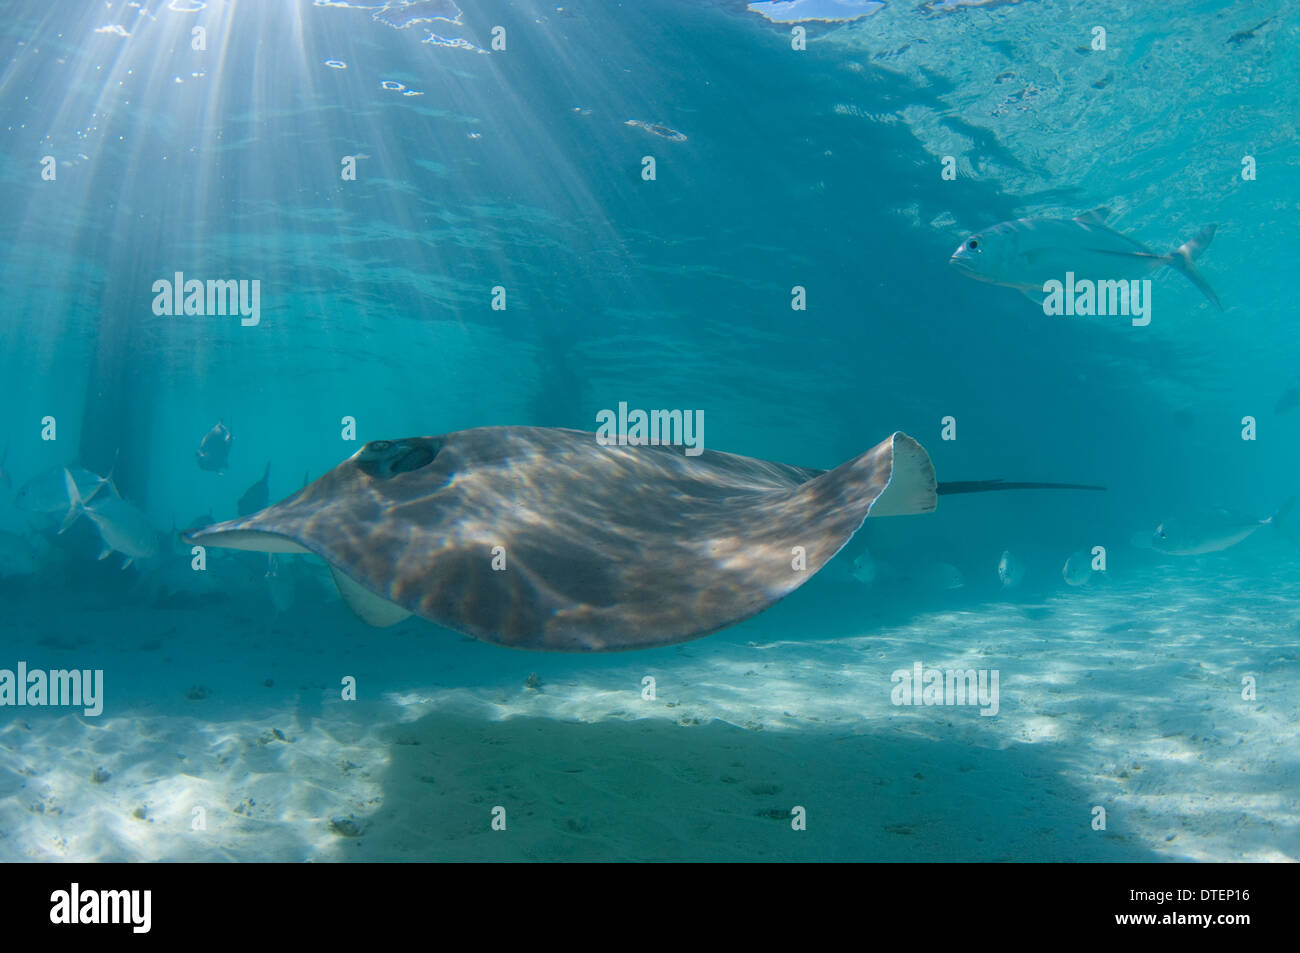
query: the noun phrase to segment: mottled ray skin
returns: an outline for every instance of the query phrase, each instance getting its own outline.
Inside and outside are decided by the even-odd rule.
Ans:
[[[934,471],[922,447],[901,432],[829,473],[712,451],[688,458],[679,447],[602,447],[590,432],[531,427],[498,427],[372,443],[301,491],[257,514],[198,530],[189,536],[195,544],[274,549],[249,533],[267,533],[317,554],[369,591],[434,622],[489,642],[534,650],[607,651],[658,646],[700,637],[760,612],[801,585],[845,545],[867,516],[930,512],[937,504]],[[507,569],[492,570],[492,549],[504,546]],[[806,551],[806,570],[793,569],[794,546]]]

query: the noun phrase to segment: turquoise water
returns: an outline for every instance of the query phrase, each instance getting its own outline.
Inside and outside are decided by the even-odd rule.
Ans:
[[[0,446],[9,483],[0,506],[0,667],[103,669],[104,712],[0,708],[0,857],[7,859],[703,859],[1296,860],[1300,855],[1296,719],[1298,550],[1284,518],[1219,551],[1171,556],[1150,548],[1156,526],[1221,506],[1243,527],[1278,512],[1297,491],[1297,346],[1287,254],[1296,218],[1297,12],[1283,3],[1038,3],[545,3],[73,3],[11,2],[0,27],[0,277],[8,299],[0,327]],[[270,461],[269,502],[291,495],[372,441],[506,424],[596,430],[598,411],[619,405],[703,410],[708,449],[830,469],[902,430],[925,445],[941,481],[1000,479],[1105,485],[1107,491],[1029,491],[942,497],[937,513],[869,521],[849,551],[768,612],[695,642],[620,655],[539,655],[478,642],[417,619],[369,629],[340,602],[319,560],[289,555],[271,584],[264,556],[211,550],[203,573],[171,530],[227,518]],[[1100,206],[1110,227],[1163,254],[1217,223],[1197,266],[1224,303],[1221,312],[1170,267],[1154,272],[1151,325],[1116,317],[1050,317],[1014,289],[970,280],[947,262],[959,242],[999,221],[1069,217]],[[64,513],[36,513],[17,491],[73,465],[106,475],[156,533],[159,552],[123,570],[85,517],[58,535]],[[914,664],[1000,671],[999,711],[894,705],[890,675]],[[154,314],[154,281],[186,278],[260,281],[260,317]],[[234,436],[223,473],[199,469],[193,452],[219,419]],[[1107,566],[1066,584],[1066,560],[1104,546]],[[866,545],[875,578],[854,578],[850,559]],[[1024,577],[1004,587],[997,566],[1007,551]],[[357,701],[341,699],[342,677],[357,679]]]

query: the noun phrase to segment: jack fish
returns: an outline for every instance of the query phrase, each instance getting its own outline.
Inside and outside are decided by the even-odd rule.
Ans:
[[[198,466],[205,471],[214,472],[224,471],[227,463],[232,436],[221,420],[204,436],[199,447],[195,452]]]
[[[114,494],[91,502],[83,500],[71,473],[64,470],[66,491],[71,504],[59,533],[66,531],[81,515],[90,518],[100,532],[103,548],[97,558],[104,559],[110,552],[117,551],[126,557],[121,568],[126,569],[135,559],[154,557],[158,552],[158,538],[144,513],[132,504]]]
[[[1074,273],[1076,283],[1083,278],[1097,283],[1141,278],[1166,265],[1186,276],[1216,308],[1222,308],[1217,294],[1192,264],[1215,237],[1216,225],[1207,225],[1193,239],[1164,255],[1103,224],[1110,210],[1102,208],[1070,219],[1039,218],[1002,222],[966,238],[951,256],[950,263],[972,279],[1019,289],[1037,302],[1044,297],[1044,285],[1048,280],[1064,281],[1068,272]]]
[[[1198,555],[1225,550],[1241,542],[1263,527],[1277,523],[1286,517],[1294,503],[1294,498],[1272,516],[1262,520],[1244,517],[1224,509],[1213,509],[1162,522],[1152,534],[1151,543],[1153,549],[1169,555]]]

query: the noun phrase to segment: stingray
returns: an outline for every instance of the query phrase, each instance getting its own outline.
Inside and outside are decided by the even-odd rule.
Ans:
[[[391,625],[412,614],[484,641],[522,649],[600,652],[655,647],[695,639],[754,616],[798,588],[846,546],[867,518],[930,513],[942,494],[1043,487],[1101,489],[1070,484],[1034,484],[987,481],[940,484],[924,447],[901,431],[829,472],[709,450],[692,457],[671,446],[604,446],[592,433],[563,429],[511,426],[472,429],[438,436],[375,441],[285,500],[251,515],[188,533],[191,543],[263,552],[314,553],[326,561],[345,601],[371,625]]]

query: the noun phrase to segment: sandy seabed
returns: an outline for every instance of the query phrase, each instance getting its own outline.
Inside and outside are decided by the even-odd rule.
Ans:
[[[332,861],[343,860],[636,860],[1289,861],[1300,859],[1300,571],[1225,575],[1224,560],[1148,566],[1130,579],[1082,589],[1057,588],[1016,600],[959,597],[923,612],[878,608],[837,616],[832,639],[808,630],[847,598],[870,603],[871,595],[811,586],[754,621],[708,639],[655,651],[592,657],[533,655],[475,643],[414,620],[390,630],[369,630],[323,600],[280,613],[236,603],[180,609],[124,609],[85,598],[58,606],[38,588],[8,589],[1,666],[104,668],[108,703],[97,719],[64,709],[0,708],[0,860]],[[972,707],[899,707],[890,702],[890,674],[920,661],[927,667],[999,670],[1001,707],[993,718]],[[359,701],[339,699],[341,676],[356,676]],[[1242,676],[1255,678],[1256,698],[1243,699]],[[806,811],[806,830],[791,826],[795,806]],[[493,830],[494,808],[504,808],[505,830]],[[642,697],[645,676],[655,678],[655,698]],[[1105,830],[1093,829],[1097,806],[1105,809]]]

